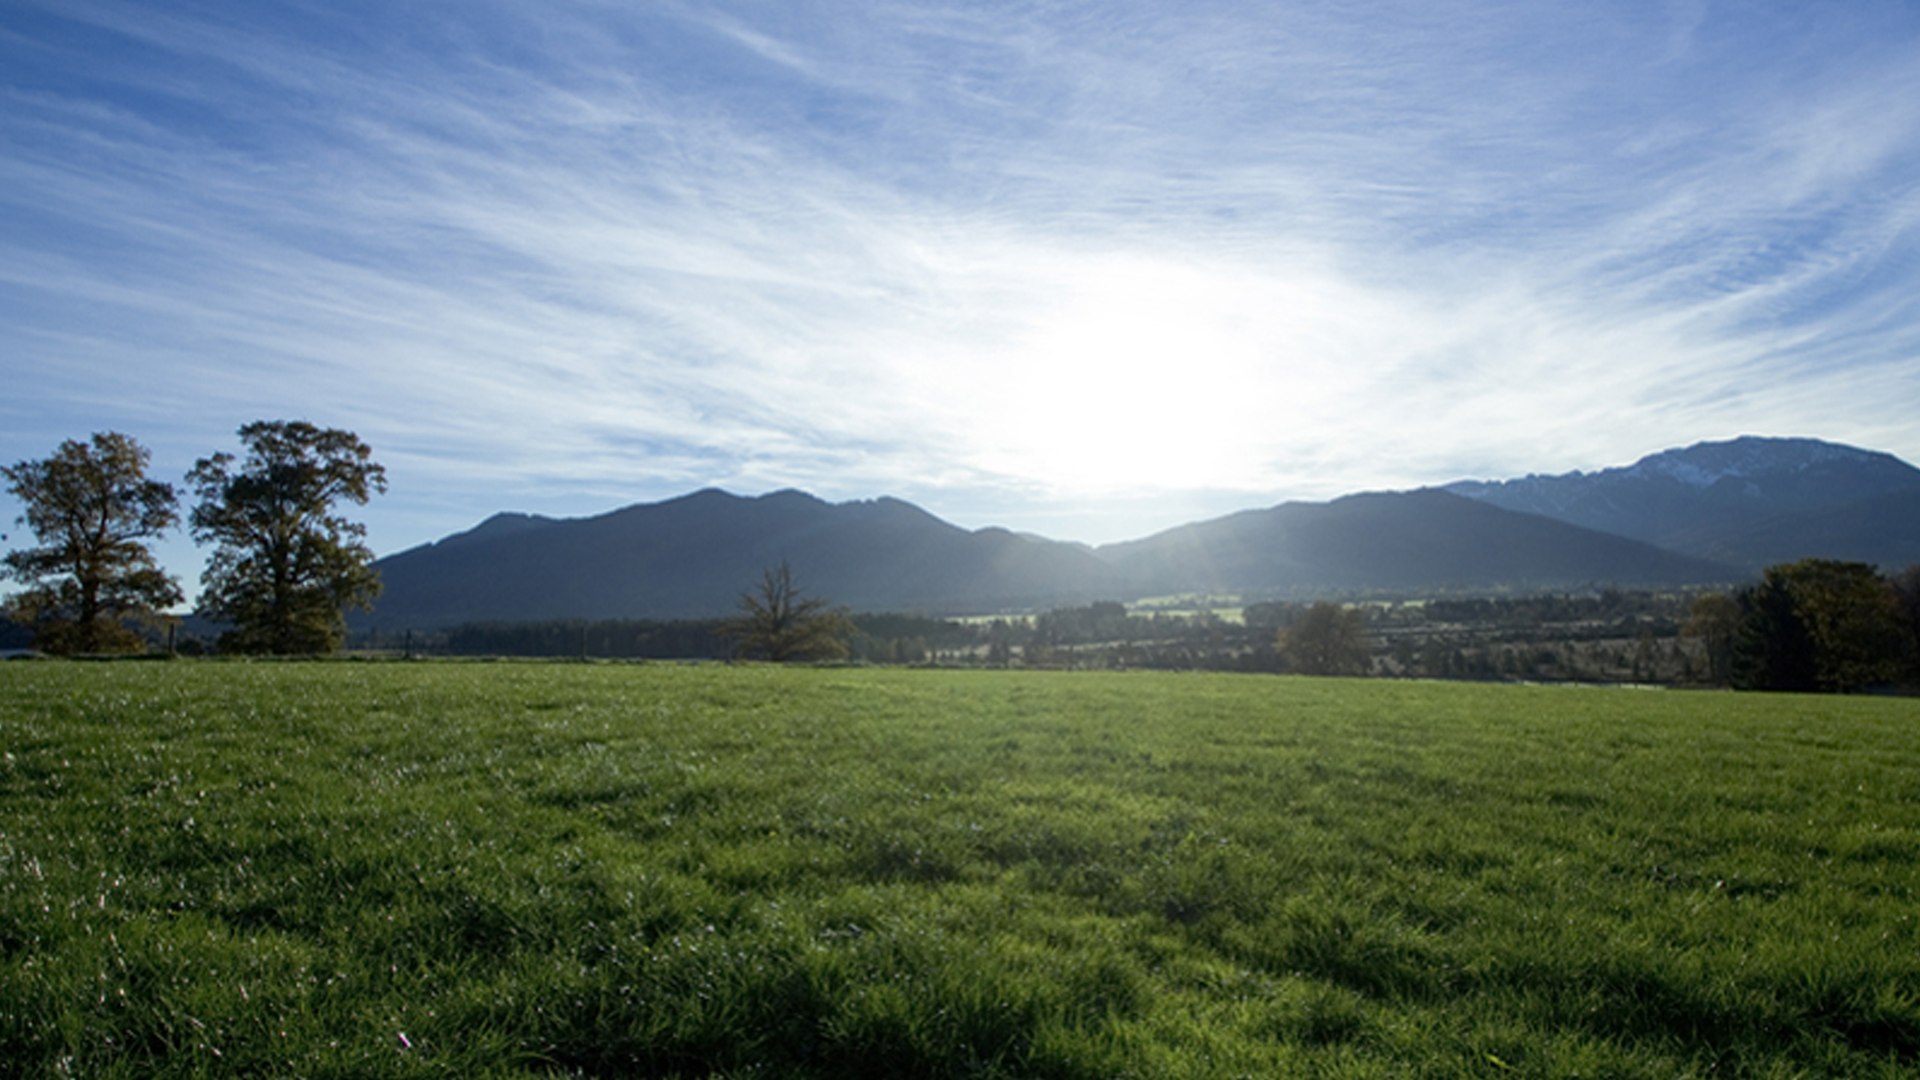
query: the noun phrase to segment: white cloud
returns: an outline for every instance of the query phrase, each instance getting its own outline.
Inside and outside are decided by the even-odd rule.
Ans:
[[[1777,80],[1725,58],[1726,16],[1681,5],[1669,23],[1605,8],[1576,23],[1525,4],[1442,18],[1424,8],[1112,6],[1069,16],[1033,8],[873,4],[861,12],[681,6],[638,17],[619,5],[477,7],[465,28],[421,22],[380,42],[311,44],[260,15],[221,21],[89,3],[61,9],[172,61],[106,52],[98,86],[21,79],[3,101],[0,214],[29,226],[0,237],[0,343],[16,390],[9,461],[96,426],[139,428],[181,468],[250,418],[297,413],[355,428],[390,456],[399,499],[419,499],[376,544],[401,547],[510,506],[577,513],[705,485],[806,487],[835,498],[890,493],[969,509],[971,523],[1067,520],[1077,502],[1090,540],[1171,524],[1175,513],[1498,472],[1602,466],[1698,438],[1748,431],[1826,435],[1920,457],[1915,172],[1920,139],[1914,40],[1833,37],[1860,57],[1782,52]]]

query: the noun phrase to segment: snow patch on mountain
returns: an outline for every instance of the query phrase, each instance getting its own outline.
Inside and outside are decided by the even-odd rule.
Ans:
[[[1641,480],[1663,478],[1694,488],[1707,489],[1729,479],[1750,480],[1793,475],[1816,465],[1836,463],[1871,463],[1888,456],[1812,439],[1745,436],[1724,442],[1702,443],[1652,454],[1624,469],[1595,473],[1596,478],[1612,473],[1622,477]]]
[[[1658,452],[1625,467],[1491,482],[1471,481],[1446,486],[1446,490],[1511,510],[1548,516],[1570,524],[1640,540],[1686,554],[1758,568],[1790,548],[1799,554],[1870,559],[1904,558],[1905,549],[1893,543],[1903,502],[1920,496],[1920,470],[1892,455],[1813,439],[1745,436]],[[1764,543],[1790,519],[1815,522],[1796,535],[1796,546]]]

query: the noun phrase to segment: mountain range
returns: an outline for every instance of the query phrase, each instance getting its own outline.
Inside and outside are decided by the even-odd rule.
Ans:
[[[714,489],[574,520],[502,512],[470,530],[377,561],[386,589],[375,610],[355,623],[385,630],[438,627],[473,621],[709,617],[734,611],[739,595],[768,565],[788,561],[808,591],[854,610],[978,614],[1184,593],[1296,598],[1333,593],[1395,594],[1732,583],[1753,576],[1763,565],[1810,556],[1862,560],[1894,569],[1920,560],[1920,470],[1889,455],[1815,440],[1745,437],[1661,452],[1626,467],[1497,481],[1466,480],[1436,488],[1355,494],[1323,503],[1289,502],[1177,527],[1137,540],[1094,547],[988,528],[967,531],[894,497],[832,504],[797,490],[747,498]]]
[[[554,519],[518,514],[497,514],[472,530],[375,562],[386,588],[371,620],[380,625],[443,625],[467,621],[578,618],[687,618],[728,613],[764,567],[786,560],[809,591],[858,610],[965,612],[1081,602],[1111,595],[1123,586],[1118,574],[1084,547],[991,529],[964,530],[904,501],[890,498],[832,504],[800,491],[785,491],[749,498],[709,489],[657,503],[637,505],[584,519]]]
[[[1674,551],[1752,571],[1777,562],[1818,555],[1901,567],[1920,559],[1920,471],[1894,456],[1810,439],[1744,437],[1652,454],[1625,468],[1492,482],[1468,480],[1447,485],[1445,490],[1492,504],[1642,541]]]

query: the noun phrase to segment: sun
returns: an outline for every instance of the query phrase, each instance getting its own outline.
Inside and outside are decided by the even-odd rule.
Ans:
[[[1059,302],[1048,306],[991,365],[995,385],[981,388],[980,442],[987,467],[1063,492],[1094,495],[1126,491],[1255,485],[1289,398],[1306,396],[1297,381],[1289,388],[1289,371],[1297,366],[1285,330],[1287,311],[1273,308],[1273,294],[1191,267],[1139,259],[1104,260],[1071,284]]]

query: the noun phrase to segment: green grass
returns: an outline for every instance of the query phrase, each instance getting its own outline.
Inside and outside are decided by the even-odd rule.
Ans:
[[[1451,1077],[1904,1076],[1920,1071],[1920,704],[1909,700],[1751,696],[1221,676],[536,664],[36,664],[0,666],[0,1075],[631,1076]]]

